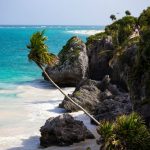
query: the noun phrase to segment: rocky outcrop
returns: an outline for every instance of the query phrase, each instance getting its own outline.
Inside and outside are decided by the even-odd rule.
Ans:
[[[148,54],[148,52],[144,57],[145,57],[143,61],[143,56],[144,55],[140,53],[144,53],[144,48],[140,48],[139,46],[133,45],[132,46],[126,49],[121,56],[117,58],[112,62],[111,66],[113,70],[112,78],[118,85],[120,81],[124,82],[129,92],[133,107],[134,111],[136,111],[142,115],[149,126],[150,126],[150,85],[150,68],[148,64],[148,59],[146,62],[145,60],[149,57]]]
[[[88,58],[86,49],[86,45],[77,37],[72,37],[63,48],[58,55],[59,59],[59,63],[53,67],[47,67],[46,70],[49,75],[54,81],[56,83],[63,86],[76,86],[79,81],[86,76],[88,65]]]
[[[139,49],[137,53],[136,58],[135,64],[130,73],[129,83],[130,93],[132,100],[134,108],[134,110],[138,112],[143,116],[146,121],[147,124],[150,128],[150,28],[149,28],[143,32],[141,36],[141,41],[139,45]],[[149,9],[150,11],[150,8]]]
[[[149,27],[141,29],[139,37],[128,38],[132,32],[132,27],[135,23],[136,19],[135,17],[124,17],[121,21],[116,22],[120,27],[120,36],[117,34],[113,35],[114,31],[118,33],[118,28],[114,28],[116,23],[106,27],[105,32],[94,35],[89,37],[87,40],[86,46],[82,41],[76,37],[70,39],[59,55],[60,61],[58,65],[52,68],[48,67],[46,70],[56,83],[63,85],[73,85],[77,86],[76,89],[72,95],[70,95],[75,101],[89,111],[96,115],[96,117],[98,113],[99,118],[107,118],[106,116],[111,116],[112,119],[120,113],[124,113],[128,112],[125,102],[128,107],[129,101],[129,95],[132,102],[133,106],[133,110],[139,112],[148,122],[150,125],[150,113],[148,113],[150,109],[150,62],[150,53],[149,52],[150,48],[149,43],[150,32]],[[77,111],[78,109],[71,102],[66,99],[59,105],[69,111]],[[111,79],[111,84],[105,88],[101,88],[101,81],[105,75],[109,75]],[[112,89],[110,91],[110,86],[113,86],[116,85],[116,90],[119,90],[119,94],[114,96]],[[126,32],[126,27],[125,23],[120,22],[124,21],[131,26],[130,33]],[[108,98],[107,96],[102,98],[101,96],[108,94],[112,95]],[[121,35],[122,30],[125,34]],[[86,77],[89,79],[82,79]],[[129,106],[129,110],[132,108]],[[112,104],[113,107],[109,106]]]
[[[108,75],[104,77],[104,78],[101,82],[88,79],[83,79],[75,90],[73,94],[69,96],[75,101],[75,102],[79,104],[84,108],[94,115],[96,119],[100,120],[104,119],[107,120],[115,119],[115,117],[122,114],[126,114],[130,113],[132,109],[130,101],[129,94],[124,92],[121,91],[123,90],[118,89],[116,85],[114,85],[110,84],[110,79]],[[60,103],[60,107],[62,107],[69,111],[76,111],[80,109],[78,108],[71,103],[70,101],[65,98],[61,104]]]
[[[102,38],[93,40],[92,42],[88,42],[86,43],[87,47],[87,49],[89,60],[89,70],[88,74],[90,79],[97,80],[102,80],[105,75],[111,75],[112,70],[110,66],[109,68],[109,61],[111,58],[114,50],[112,42],[110,37],[106,37],[108,38]]]
[[[132,45],[132,46],[125,49],[123,53],[119,56],[116,56],[116,58],[114,54],[113,58],[111,61],[110,65],[112,69],[112,73],[111,76],[113,83],[117,84],[118,85],[127,91],[129,90],[129,85],[128,87],[129,83],[128,85],[129,81],[128,83],[130,73],[133,68],[135,64],[136,55],[138,48],[136,45]]]
[[[74,120],[74,119],[71,115],[67,114],[64,114],[55,118],[51,118],[46,121],[45,125],[41,127],[40,132],[41,132],[40,145],[44,147],[52,146],[53,145],[64,146],[71,145],[78,142],[83,141],[86,139],[94,139],[94,135],[86,128],[82,121]]]
[[[119,93],[119,95],[113,95],[111,91],[112,90],[107,90],[102,94],[100,103],[96,107],[93,114],[97,120],[115,120],[116,117],[124,114],[129,114],[132,110],[132,106],[130,102],[130,98],[128,93]],[[116,89],[115,85],[113,88]]]
[[[74,101],[83,107],[87,110],[91,112],[96,106],[97,104],[98,106],[99,101],[99,97],[100,91],[98,87],[99,87],[100,82],[88,79],[83,79],[77,86],[75,90],[72,95],[69,95]],[[60,103],[59,107],[64,108],[68,111],[70,112],[77,111],[80,109],[70,102],[66,97],[61,104]]]

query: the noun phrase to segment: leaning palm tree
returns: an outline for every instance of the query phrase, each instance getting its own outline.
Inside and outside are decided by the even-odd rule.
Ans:
[[[28,55],[28,57],[30,61],[34,61],[37,65],[43,72],[47,78],[61,93],[69,100],[75,105],[79,108],[93,120],[96,124],[100,125],[100,123],[91,115],[81,106],[75,102],[74,101],[73,99],[63,92],[63,91],[51,78],[47,73],[45,70],[45,67],[48,65],[52,65],[57,61],[57,57],[53,54],[48,52],[48,48],[45,42],[47,39],[48,38],[44,36],[44,31],[40,31],[42,32],[36,32],[36,33],[32,35],[29,45],[27,45],[27,48],[31,50],[30,51]]]

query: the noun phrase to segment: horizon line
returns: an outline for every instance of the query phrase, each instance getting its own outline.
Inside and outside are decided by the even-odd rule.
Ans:
[[[59,25],[55,24],[54,25],[52,24],[0,24],[0,26],[107,26],[105,25],[70,25],[68,24],[64,25],[66,24],[62,25],[64,24],[61,25],[57,24]]]

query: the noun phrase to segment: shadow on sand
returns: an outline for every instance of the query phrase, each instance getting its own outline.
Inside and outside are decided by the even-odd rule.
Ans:
[[[18,147],[15,147],[7,149],[8,150],[85,150],[88,148],[86,147],[91,147],[92,149],[93,150],[97,150],[99,149],[99,145],[96,144],[96,140],[95,139],[91,139],[83,141],[79,143],[76,143],[72,145],[68,146],[53,146],[46,148],[44,148],[40,147],[39,142],[39,137],[37,136],[32,136],[28,139],[22,139],[22,146]]]
[[[99,136],[96,131],[96,127],[95,125],[91,125],[90,120],[85,114],[78,114],[76,115],[72,115],[78,120],[82,120],[89,130],[95,135],[96,139],[91,139],[86,140],[79,143],[75,143],[72,145],[65,147],[67,146],[62,147],[58,146],[53,146],[46,148],[44,148],[40,147],[40,143],[39,138],[41,137],[37,136],[32,136],[27,139],[22,139],[22,142],[20,147],[15,147],[7,149],[8,150],[86,150],[87,147],[91,147],[92,150],[98,150],[100,146],[96,144],[96,140],[97,138],[98,140]],[[52,111],[56,112],[54,111],[59,111],[62,109],[58,108],[53,109],[55,110],[46,110],[52,112]]]
[[[50,112],[57,113],[55,112],[60,113],[57,115],[62,115],[63,113],[67,113],[67,111],[65,109],[57,107],[53,108],[55,109],[50,109],[46,111]]]
[[[22,146],[18,147],[15,147],[7,149],[8,150],[36,150],[40,149],[39,140],[39,136],[32,136],[28,139],[22,139]]]

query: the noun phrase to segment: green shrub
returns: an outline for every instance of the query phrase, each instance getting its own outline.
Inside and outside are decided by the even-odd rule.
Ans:
[[[111,35],[113,39],[113,43],[115,47],[121,46],[125,41],[126,40],[127,40],[132,33],[133,33],[135,25],[137,24],[137,18],[136,18],[132,16],[127,16],[123,17],[123,18],[116,21],[112,24],[107,26],[105,29],[107,35]]]
[[[128,17],[129,16],[131,15],[131,12],[128,10],[126,10],[125,13]]]
[[[58,56],[60,60],[61,65],[62,64],[67,60],[69,60],[69,62],[73,62],[76,58],[77,57],[79,56],[81,49],[82,51],[82,46],[79,45],[83,44],[83,41],[78,38],[79,37],[74,36],[68,40],[66,44],[67,45],[64,45],[62,49],[59,53]]]
[[[147,28],[145,27],[150,26],[150,7],[149,7],[145,10],[143,10],[143,11],[139,17],[138,20],[138,22],[142,29]]]
[[[87,44],[86,42],[87,45],[97,40],[101,40],[106,38],[107,36],[108,35],[104,32],[100,32],[102,33],[98,33],[94,35],[89,36],[87,39]]]
[[[101,135],[102,143],[101,150],[149,150],[150,148],[150,133],[148,129],[146,127],[142,118],[136,113],[133,113],[129,115],[123,115],[117,118],[115,122],[113,122],[103,121],[98,129],[98,133]]]
[[[78,97],[81,95],[81,92],[79,91],[77,91],[73,94]]]

